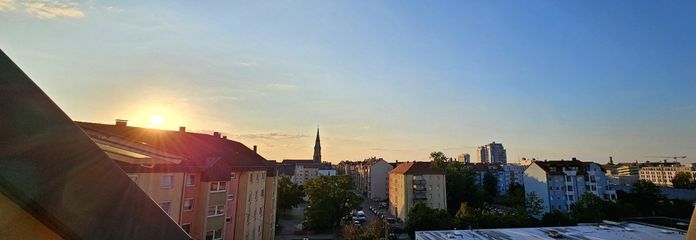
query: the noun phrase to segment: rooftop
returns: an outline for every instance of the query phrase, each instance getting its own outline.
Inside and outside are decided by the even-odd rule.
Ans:
[[[483,229],[471,230],[422,231],[416,232],[416,240],[441,240],[472,239],[483,240],[514,239],[519,240],[556,239],[549,236],[549,233],[554,231],[562,236],[563,239],[579,239],[583,240],[598,239],[617,240],[621,239],[646,240],[658,239],[665,240],[680,240],[685,239],[686,231],[656,227],[634,223],[623,223],[619,225],[607,224],[595,224],[579,226],[563,227],[520,228]]]
[[[414,162],[409,162],[398,164],[397,167],[390,171],[390,174],[397,174],[418,175],[445,175],[445,170],[432,166],[431,162],[420,162],[412,161]]]

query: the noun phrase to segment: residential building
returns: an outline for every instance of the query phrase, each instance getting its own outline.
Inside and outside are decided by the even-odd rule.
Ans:
[[[617,175],[622,176],[638,176],[639,174],[640,169],[641,165],[636,162],[637,163],[620,163],[618,164],[616,169],[617,171]]]
[[[471,158],[470,154],[466,153],[465,153],[458,155],[457,160],[457,161],[462,162],[466,164],[470,163],[471,162],[470,160],[470,156]]]
[[[501,143],[492,142],[492,143],[483,146],[477,147],[477,151],[479,163],[503,163],[503,164],[507,163],[507,158],[506,151]]]
[[[616,200],[616,190],[610,189],[608,181],[603,169],[599,164],[592,162],[583,162],[574,158],[570,161],[565,160],[549,161],[536,161],[524,171],[524,182],[525,190],[527,194],[534,192],[542,201],[543,210],[541,214],[554,210],[558,210],[562,212],[568,212],[571,205],[577,201],[584,193],[589,192],[601,198],[609,200]]]
[[[377,201],[389,199],[388,190],[389,186],[388,184],[389,172],[394,168],[383,159],[372,157],[373,158],[366,159],[360,162],[356,167],[356,172],[355,183],[359,192],[360,192],[369,198]]]
[[[0,239],[6,240],[23,239],[172,239],[177,240],[192,239],[187,234],[124,174],[117,164],[109,159],[85,133],[76,126],[72,121],[4,52],[0,51],[0,132],[0,202]]]
[[[80,122],[76,122],[106,154],[149,196],[175,221],[195,239],[215,240],[220,239],[272,239],[275,226],[275,216],[276,170],[275,165],[258,155],[255,150],[250,149],[238,142],[230,140],[216,132],[211,135],[187,132],[183,126],[177,131],[171,131],[131,127],[122,121],[114,125]]]
[[[465,165],[476,172],[476,183],[482,186],[484,182],[485,175],[490,174],[496,179],[498,195],[506,195],[510,187],[515,184],[520,185],[524,185],[524,171],[526,167],[524,166],[513,164],[486,164],[477,163]]]
[[[645,180],[650,181],[656,184],[661,186],[672,187],[672,180],[675,175],[680,172],[684,172],[689,174],[693,179],[696,174],[693,170],[691,166],[683,166],[677,162],[668,162],[664,162],[656,163],[646,163],[639,171],[639,180]]]
[[[391,214],[405,222],[408,221],[408,212],[414,204],[422,203],[432,208],[442,209],[446,209],[446,195],[445,170],[432,166],[431,162],[414,162],[401,163],[389,173],[389,210]]]

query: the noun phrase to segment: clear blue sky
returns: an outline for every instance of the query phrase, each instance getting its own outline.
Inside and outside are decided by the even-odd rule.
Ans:
[[[466,152],[474,155],[475,146],[494,141],[505,144],[510,162],[524,156],[545,159],[572,158],[605,162],[611,155],[617,161],[650,160],[650,155],[686,155],[696,157],[696,1],[461,1],[453,2],[415,1],[337,1],[219,2],[121,1],[117,3],[52,1],[36,4],[0,0],[0,46],[75,120],[111,123],[116,118],[129,119],[132,125],[147,126],[150,115],[163,115],[167,121],[160,128],[175,129],[182,124],[195,131],[221,131],[248,145],[259,145],[261,154],[270,159],[311,158],[315,126],[321,126],[324,159],[334,161],[380,156],[390,160],[426,159],[430,151],[442,151],[451,156]]]

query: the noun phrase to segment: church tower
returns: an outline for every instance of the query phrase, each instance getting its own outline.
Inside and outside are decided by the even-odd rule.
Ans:
[[[320,143],[319,128],[317,128],[317,132],[314,149],[313,161],[316,163],[321,163],[321,148]]]

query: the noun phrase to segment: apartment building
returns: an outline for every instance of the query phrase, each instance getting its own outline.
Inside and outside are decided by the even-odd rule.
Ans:
[[[45,93],[0,50],[0,108],[3,112],[0,116],[0,180],[0,240],[26,239],[192,239],[124,174],[122,170],[99,149]]]
[[[382,158],[375,158],[373,157],[362,161],[355,165],[356,176],[354,178],[355,183],[358,190],[360,192],[369,198],[378,201],[385,200],[389,197],[388,193],[389,183],[388,185],[389,172],[394,168]]]
[[[501,143],[492,142],[492,143],[481,146],[477,148],[477,152],[478,158],[479,163],[503,163],[503,164],[507,163],[507,157],[505,149]]]
[[[446,194],[445,171],[436,167],[432,166],[430,162],[414,162],[401,163],[389,173],[389,201],[390,203],[389,210],[391,214],[405,222],[408,220],[408,212],[414,204],[422,203],[432,208],[442,209],[446,209]]]
[[[650,181],[660,186],[672,187],[672,180],[677,173],[682,172],[688,173],[693,179],[696,173],[691,166],[684,166],[676,162],[665,162],[659,163],[646,163],[639,171],[639,180],[645,180]]]
[[[125,122],[121,121],[114,125],[78,122],[78,124],[106,154],[123,169],[134,182],[176,222],[195,239],[217,240],[226,239],[273,239],[275,220],[276,169],[274,164],[266,160],[255,152],[238,142],[230,140],[218,133],[212,135],[187,132],[183,127],[178,131],[170,131],[130,127]]]
[[[486,174],[490,174],[496,178],[498,195],[506,195],[510,187],[515,184],[520,185],[524,185],[524,171],[526,167],[524,166],[512,164],[485,164],[478,163],[472,164],[465,165],[472,169],[477,173],[476,177],[476,181],[478,185],[483,185],[484,179]]]
[[[574,158],[569,161],[565,160],[549,161],[537,161],[531,164],[524,172],[524,183],[526,194],[533,192],[542,200],[543,209],[542,214],[553,210],[558,210],[562,212],[568,212],[571,205],[577,201],[584,193],[589,192],[603,199],[616,200],[616,190],[610,189],[607,177],[600,164],[592,162],[583,162]]]

